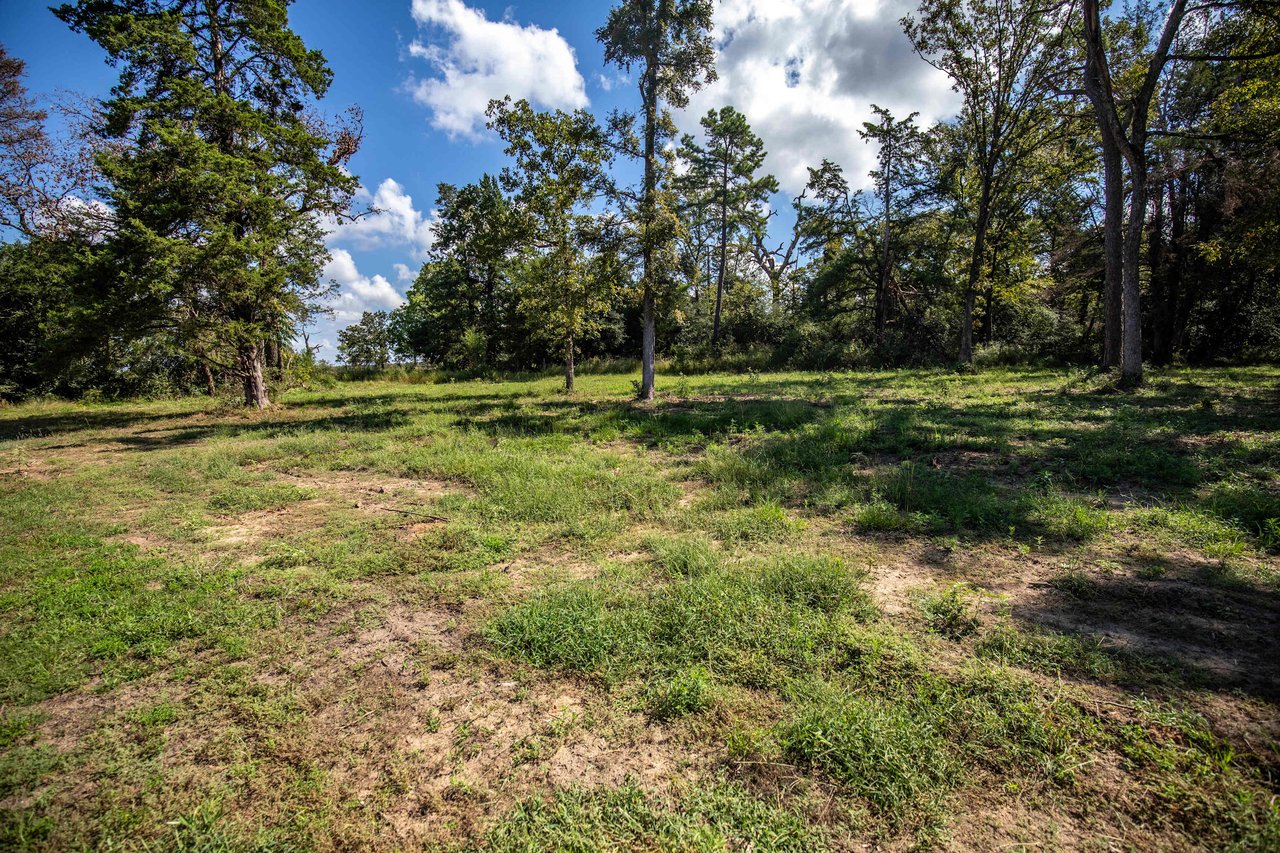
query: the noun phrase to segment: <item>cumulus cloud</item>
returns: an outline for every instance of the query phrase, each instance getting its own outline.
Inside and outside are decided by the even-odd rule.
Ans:
[[[874,166],[875,150],[857,135],[862,123],[872,118],[870,107],[874,102],[901,117],[918,110],[922,127],[953,113],[958,105],[946,76],[917,58],[897,21],[915,9],[915,0],[851,0],[835,4],[826,0],[725,0],[716,7],[717,68],[720,80],[696,94],[680,119],[681,127],[692,128],[708,109],[730,103],[745,114],[770,153],[766,167],[778,177],[785,192],[797,193],[807,181],[806,166],[816,166],[824,157],[840,164],[853,187],[869,185],[867,174]]]
[[[327,243],[346,243],[363,250],[386,248],[407,247],[416,260],[424,259],[434,240],[434,215],[425,214],[414,206],[413,199],[396,180],[387,177],[372,195],[362,187],[356,198],[357,205],[368,205],[375,211],[352,222],[331,225]]]
[[[410,55],[427,61],[433,76],[408,82],[415,100],[432,110],[431,124],[452,136],[476,136],[484,120],[484,112],[490,99],[511,95],[544,108],[576,109],[588,105],[584,79],[578,70],[574,51],[557,30],[507,20],[489,21],[482,9],[472,8],[460,0],[412,0],[411,15],[425,32],[425,40],[415,40],[409,47]]]
[[[404,283],[412,281],[416,275],[410,267],[402,263],[395,263],[392,268],[396,273],[398,283]]]
[[[337,283],[339,290],[330,303],[336,321],[352,322],[358,320],[363,312],[395,309],[405,301],[403,297],[387,279],[381,275],[367,276],[360,273],[351,254],[343,249],[332,249],[324,271],[324,277]]]

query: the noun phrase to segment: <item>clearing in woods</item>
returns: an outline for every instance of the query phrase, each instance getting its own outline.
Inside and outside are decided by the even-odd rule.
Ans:
[[[808,850],[826,848],[1280,849],[1280,596],[1280,369],[1156,372],[1141,392],[1120,395],[1084,373],[1029,370],[968,375],[913,371],[673,378],[656,404],[633,404],[629,376],[584,376],[570,399],[557,382],[357,383],[285,393],[275,410],[255,414],[205,399],[89,405],[43,402],[0,409],[0,846],[36,849],[697,849]]]

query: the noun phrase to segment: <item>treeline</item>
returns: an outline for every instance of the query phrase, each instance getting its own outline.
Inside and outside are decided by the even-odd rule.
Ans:
[[[509,167],[468,184],[440,184],[434,246],[399,310],[369,314],[340,332],[340,358],[359,367],[401,362],[475,372],[538,369],[561,363],[571,389],[576,358],[641,356],[640,398],[653,397],[658,352],[686,365],[743,363],[829,369],[875,365],[968,364],[977,360],[1101,364],[1126,384],[1141,382],[1143,363],[1271,360],[1280,356],[1280,10],[1271,0],[1190,5],[1183,0],[1102,11],[1095,0],[1049,5],[1019,0],[926,0],[901,25],[920,57],[950,76],[961,107],[954,119],[931,126],[878,107],[860,133],[877,158],[869,189],[831,160],[812,165],[804,189],[782,204],[763,143],[740,112],[727,105],[680,132],[669,113],[715,77],[711,3],[703,0],[624,0],[596,33],[607,59],[638,80],[638,110],[601,121],[588,112],[540,112],[507,98],[489,104],[489,126],[505,142]],[[183,3],[84,3],[57,12],[129,64],[131,91],[99,106],[94,157],[107,213],[48,208],[37,219],[60,227],[21,225],[28,239],[3,248],[5,295],[6,394],[107,387],[134,372],[169,375],[194,388],[235,377],[249,402],[266,403],[265,380],[311,360],[311,347],[292,343],[322,305],[317,215],[344,216],[353,184],[339,167],[359,143],[358,124],[330,128],[304,111],[297,99],[322,94],[328,69],[278,21],[246,31],[293,63],[297,75],[264,96],[260,81],[219,92],[215,40],[191,37],[182,46],[205,61],[203,82],[169,86],[148,28],[126,29],[138,43],[121,51],[117,17],[146,6],[183,23],[181,34],[222,31],[236,21],[201,18]],[[176,201],[170,175],[209,182],[220,158],[249,161],[244,175],[262,175],[263,218],[241,221],[231,207],[192,211]],[[195,115],[214,96],[235,103],[245,119],[228,130],[224,110],[211,110],[207,124],[172,117]],[[634,187],[616,179],[620,159],[638,160],[642,177]],[[255,133],[297,140],[287,148],[242,144]],[[215,236],[240,252],[209,252]],[[105,316],[107,334],[83,331]],[[196,282],[170,274],[177,260]],[[289,133],[262,132],[273,121]]]

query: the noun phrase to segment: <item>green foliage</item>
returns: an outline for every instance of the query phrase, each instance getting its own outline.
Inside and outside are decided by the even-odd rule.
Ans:
[[[326,93],[332,75],[320,52],[308,49],[288,26],[287,3],[256,0],[247,3],[194,5],[169,2],[147,5],[84,2],[59,6],[54,13],[99,44],[122,75],[95,126],[104,144],[96,157],[117,226],[104,242],[102,271],[115,277],[114,299],[121,300],[138,320],[178,331],[192,353],[226,352],[235,372],[246,379],[246,404],[266,405],[261,390],[262,340],[283,338],[329,288],[318,283],[326,258],[319,217],[343,215],[359,182],[341,168],[355,151],[358,129],[328,128],[310,119],[302,106]]]
[[[714,689],[710,674],[703,666],[693,666],[677,671],[668,678],[661,678],[651,681],[646,691],[646,707],[650,715],[656,719],[664,720],[700,712],[709,707]]]
[[[925,595],[920,602],[920,610],[925,623],[930,630],[952,639],[956,640],[976,632],[980,625],[972,599],[976,593],[969,584],[962,582],[953,584],[944,590]]]
[[[596,583],[581,583],[540,593],[508,610],[491,623],[487,634],[497,646],[537,664],[595,673],[611,680],[645,672],[701,666],[721,681],[751,686],[777,685],[785,676],[820,672],[835,666],[843,658],[849,621],[873,618],[876,609],[861,584],[865,577],[835,559],[794,556],[675,578],[646,591],[610,591]]]
[[[365,311],[358,322],[338,331],[338,356],[342,362],[356,367],[385,368],[390,361],[392,348],[392,339],[388,327],[388,314],[384,312],[371,312]]]
[[[5,489],[0,504],[0,564],[5,592],[0,597],[0,607],[7,615],[7,629],[0,637],[0,694],[5,701],[26,704],[76,686],[94,669],[102,671],[108,683],[138,677],[156,665],[176,643],[191,640],[211,641],[224,631],[262,622],[258,607],[238,595],[243,573],[237,570],[209,571],[141,555],[136,547],[104,541],[96,530],[71,516],[63,516],[55,529],[46,525],[51,503],[74,507],[76,500],[64,485],[40,489]]]
[[[517,191],[516,205],[531,227],[533,243],[544,251],[529,261],[521,296],[523,309],[537,333],[560,345],[566,358],[566,386],[572,391],[574,350],[587,336],[597,331],[613,296],[621,266],[595,220],[583,209],[607,189],[606,169],[613,157],[606,136],[588,111],[536,113],[525,99],[514,103],[510,97],[489,103],[489,124],[507,143],[506,152],[516,163],[503,171],[502,180],[508,189]],[[597,247],[594,257],[583,257],[583,247]]]
[[[222,513],[232,513],[278,509],[293,503],[315,497],[316,491],[288,484],[266,483],[256,486],[236,487],[216,495],[208,501],[210,509]]]
[[[664,536],[651,538],[647,544],[661,566],[673,575],[691,577],[708,574],[720,568],[723,559],[708,540],[698,537],[680,537]]]
[[[1254,643],[1275,574],[1250,523],[1275,467],[1274,369],[1162,372],[1127,403],[1080,373],[1056,370],[687,376],[681,398],[633,406],[626,375],[582,376],[582,396],[566,401],[549,377],[510,382],[362,383],[287,392],[278,410],[246,417],[200,399],[77,405],[45,400],[0,409],[0,599],[1,787],[0,846],[232,849],[376,845],[380,814],[427,807],[474,822],[474,845],[682,849],[752,844],[757,849],[934,843],[962,808],[998,818],[1008,800],[1079,804],[1106,827],[1137,826],[1159,843],[1266,848],[1276,831],[1262,748],[1185,712],[1249,709],[1256,681],[1195,668],[1181,652],[1143,657],[1102,637],[1101,619],[1168,633],[1190,612],[1223,624],[1214,653]],[[630,800],[615,789],[537,790],[542,800],[489,816],[487,794],[514,778],[530,780],[582,749],[651,765],[652,748],[677,779]],[[977,588],[941,586],[918,601],[918,618],[878,619],[871,584],[906,559],[919,570],[1009,590],[1017,606],[973,632]],[[1094,467],[1075,446],[1080,436],[1178,455],[1184,468],[1163,468],[1158,452]],[[334,763],[371,772],[367,801],[355,801],[324,768]],[[412,781],[440,771],[440,754],[467,764],[436,801]],[[1027,558],[1059,572],[1050,592],[1013,582]],[[407,720],[425,750],[390,750],[374,769],[366,745],[403,739]],[[868,506],[900,525],[892,539],[851,528]],[[183,785],[197,753],[214,787]],[[122,783],[85,798],[80,780],[110,777]],[[1033,624],[1066,615],[1079,633],[1053,633]],[[1166,694],[1187,699],[1177,714],[1142,697]],[[744,787],[719,783],[707,765],[721,763]],[[991,506],[969,516],[953,505],[976,496]],[[1095,679],[1125,708],[1093,702]],[[1100,792],[1090,776],[1100,761],[1112,768]],[[1133,800],[1108,795],[1130,784],[1148,793]],[[427,842],[458,840],[444,824]],[[893,574],[877,593],[898,598]]]
[[[758,505],[732,510],[715,521],[716,531],[723,539],[755,542],[776,541],[788,538],[804,527],[803,520],[793,518],[778,504],[771,501]]]

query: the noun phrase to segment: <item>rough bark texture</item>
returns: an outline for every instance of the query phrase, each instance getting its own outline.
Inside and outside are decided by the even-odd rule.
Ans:
[[[240,371],[243,385],[245,405],[252,408],[265,409],[270,405],[263,373],[262,355],[260,347],[256,344],[242,346],[238,355]]]
[[[1145,157],[1139,151],[1133,170],[1129,217],[1125,232],[1122,283],[1122,332],[1121,337],[1120,380],[1122,385],[1131,386],[1141,384],[1143,376],[1142,354],[1141,293],[1139,274],[1147,207],[1147,174]]]
[[[1104,310],[1102,367],[1110,369],[1117,367],[1120,362],[1122,331],[1122,264],[1124,187],[1121,156],[1117,146],[1104,144],[1102,155],[1104,170],[1104,263],[1103,306]]]
[[[201,369],[206,388],[206,392],[209,397],[215,397],[217,392],[215,378],[209,364],[201,363]]]
[[[1147,157],[1148,122],[1151,105],[1172,46],[1186,12],[1187,0],[1172,0],[1158,40],[1147,61],[1144,77],[1123,111],[1117,105],[1101,24],[1099,0],[1082,0],[1083,29],[1086,48],[1085,91],[1093,107],[1100,134],[1104,165],[1110,175],[1121,175],[1116,165],[1122,160],[1128,168],[1130,191],[1127,222],[1123,227],[1118,250],[1114,250],[1115,238],[1111,236],[1106,253],[1108,295],[1117,275],[1120,280],[1120,323],[1116,323],[1108,304],[1108,327],[1107,342],[1109,350],[1116,325],[1120,328],[1119,354],[1120,383],[1131,388],[1143,380],[1140,269],[1141,253],[1147,213],[1149,171]],[[1106,233],[1121,232],[1119,204],[1114,197],[1123,191],[1107,180]],[[1128,113],[1128,121],[1121,121],[1122,112]]]

